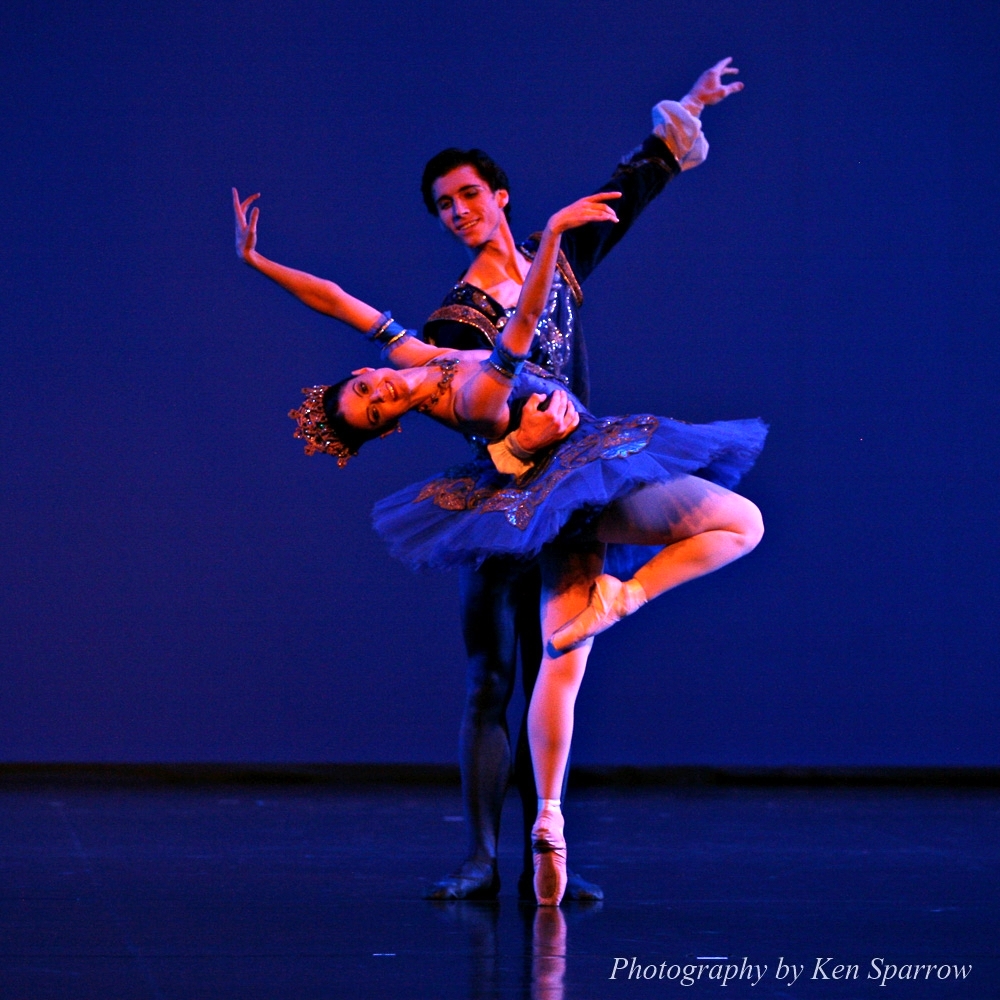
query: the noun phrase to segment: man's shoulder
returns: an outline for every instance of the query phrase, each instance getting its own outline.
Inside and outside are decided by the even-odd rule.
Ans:
[[[557,271],[569,289],[577,305],[583,305],[583,293],[581,285],[566,254],[560,249],[557,261]],[[539,247],[542,233],[534,233],[525,240],[518,244],[518,248],[529,259],[533,260]]]

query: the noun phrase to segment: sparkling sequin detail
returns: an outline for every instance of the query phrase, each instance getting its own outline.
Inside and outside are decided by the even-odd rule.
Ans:
[[[568,382],[573,364],[574,333],[577,323],[576,311],[583,300],[582,290],[565,255],[560,251],[549,297],[537,326],[531,354],[532,358],[552,374]],[[474,327],[491,347],[498,341],[498,333],[506,324],[515,310],[506,309],[484,291],[461,280],[449,293],[443,306],[430,315],[424,329],[425,339],[431,344],[436,344],[435,325],[444,322],[452,322]],[[520,252],[529,260],[533,260],[542,233],[536,233],[527,243],[518,245]]]
[[[322,385],[302,388],[302,393],[307,397],[299,408],[289,411],[288,416],[297,421],[297,427],[292,436],[305,441],[304,451],[307,456],[320,452],[330,454],[336,458],[338,467],[343,468],[356,453],[341,441],[334,428],[328,423],[323,402],[323,398],[329,386]]]
[[[449,470],[445,475],[426,484],[412,502],[417,503],[429,500],[442,509],[452,511],[501,512],[511,525],[521,530],[525,529],[538,508],[569,473],[593,461],[620,458],[638,453],[646,447],[659,424],[657,417],[645,414],[602,418],[581,418],[581,428],[522,478],[516,481],[480,463],[472,463]]]
[[[553,280],[548,300],[542,315],[536,327],[536,333],[541,352],[548,358],[549,364],[545,366],[558,376],[563,374],[570,361],[571,351],[570,333],[575,323],[573,300],[566,294],[561,276],[557,273]]]
[[[582,302],[582,292],[568,263],[560,250],[560,262],[554,275],[547,303],[536,326],[535,351],[541,356],[537,359],[548,370],[559,377],[567,378],[567,370],[570,366],[573,342],[573,333],[577,323],[576,309]],[[529,246],[522,245],[521,252],[529,259],[533,261],[536,252]],[[532,241],[540,241],[541,237],[540,233],[532,235]]]
[[[428,362],[427,366],[438,366],[442,371],[442,375],[434,390],[434,395],[416,408],[418,412],[428,414],[449,388],[458,370],[459,361],[455,358],[436,358]]]

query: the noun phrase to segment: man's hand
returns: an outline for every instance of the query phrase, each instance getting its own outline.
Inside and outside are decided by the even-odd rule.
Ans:
[[[730,66],[731,57],[727,57],[702,73],[689,92],[680,103],[696,117],[705,105],[713,105],[720,102],[728,96],[743,89],[743,83],[738,81],[727,84],[722,81],[723,75],[739,73],[738,69]]]
[[[527,453],[533,453],[565,439],[579,425],[579,414],[565,391],[557,388],[552,395],[548,406],[544,411],[538,408],[547,397],[539,393],[533,394],[524,406],[520,426],[511,436],[517,448]]]
[[[248,221],[246,215],[246,211],[253,202],[260,197],[259,193],[253,195],[241,202],[236,187],[232,189],[235,220],[235,240],[237,256],[248,263],[252,263],[251,258],[255,250],[257,238],[257,223],[259,215],[259,208],[254,207]]]

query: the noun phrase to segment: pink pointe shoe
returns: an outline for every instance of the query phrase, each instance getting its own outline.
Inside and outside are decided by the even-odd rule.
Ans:
[[[557,653],[563,653],[579,643],[606,630],[623,618],[633,613],[646,603],[647,598],[638,581],[632,580],[624,583],[615,577],[607,574],[601,574],[595,580],[591,588],[587,607],[575,617],[561,627],[551,636],[550,643]]]
[[[564,820],[560,811],[541,811],[538,816],[532,829],[532,849],[534,873],[534,887],[537,904],[541,906],[559,906],[567,886],[566,843],[563,834]]]

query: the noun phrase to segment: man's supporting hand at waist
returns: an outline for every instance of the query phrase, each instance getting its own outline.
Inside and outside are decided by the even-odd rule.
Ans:
[[[500,441],[489,446],[489,451],[494,464],[499,471],[518,476],[529,470],[534,462],[536,454],[565,439],[575,430],[579,423],[579,414],[566,392],[557,388],[550,397],[540,393],[533,394],[527,401],[523,409],[519,426]]]

